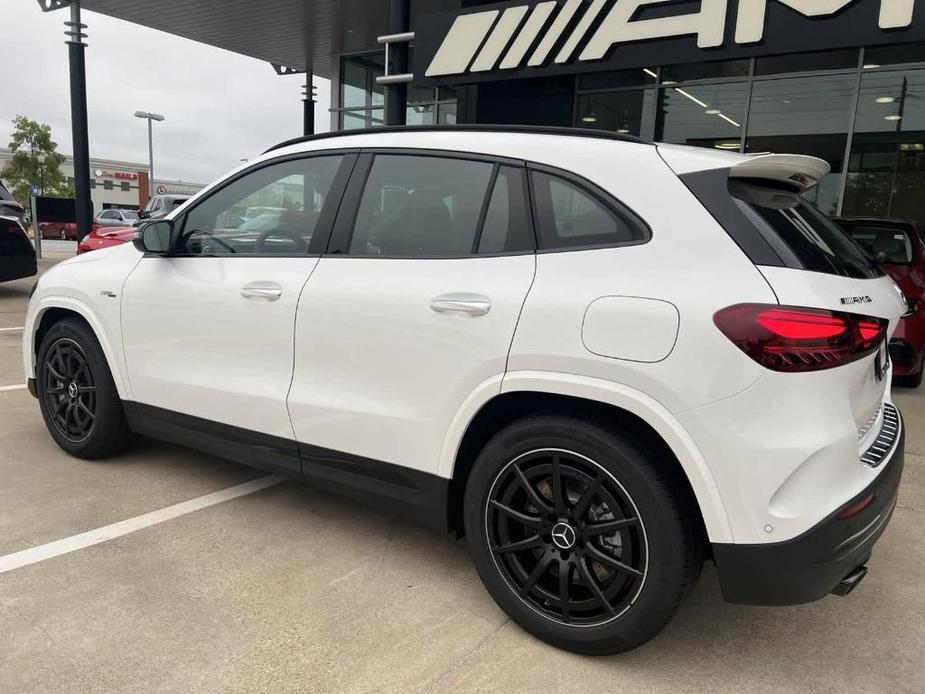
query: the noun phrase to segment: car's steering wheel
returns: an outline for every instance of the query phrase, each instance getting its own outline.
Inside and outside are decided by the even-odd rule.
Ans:
[[[237,253],[236,249],[226,242],[214,235],[212,232],[204,230],[194,230],[187,239],[187,243],[194,238],[194,234],[200,238],[200,250],[200,254],[204,255],[208,255],[214,252],[208,244],[214,243],[222,247],[223,250],[229,253]],[[201,237],[206,237],[206,240],[201,240]]]

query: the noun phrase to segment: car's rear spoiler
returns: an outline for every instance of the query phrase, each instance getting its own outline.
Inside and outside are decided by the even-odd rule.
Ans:
[[[751,178],[778,181],[791,185],[803,192],[815,186],[831,169],[830,165],[824,160],[811,156],[791,154],[766,154],[743,159],[730,167],[729,178]]]

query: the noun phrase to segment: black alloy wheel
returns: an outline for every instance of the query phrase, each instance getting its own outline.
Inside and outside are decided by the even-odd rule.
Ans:
[[[88,438],[92,431],[96,420],[97,391],[86,355],[78,344],[70,338],[58,338],[46,352],[44,361],[45,377],[43,396],[51,421],[61,435],[71,442],[80,442]]]
[[[508,463],[496,477],[487,497],[485,513],[485,531],[494,563],[506,582],[522,601],[544,617],[569,626],[598,626],[617,619],[630,607],[645,583],[648,558],[646,531],[637,507],[624,488],[609,472],[589,458],[567,449],[542,448],[521,454]]]

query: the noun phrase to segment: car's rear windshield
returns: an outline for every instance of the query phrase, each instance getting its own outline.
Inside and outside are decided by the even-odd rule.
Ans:
[[[882,276],[882,272],[863,250],[847,233],[798,193],[772,181],[750,180],[730,178],[727,187],[735,202],[764,237],[776,236],[806,270],[855,278],[870,278]]]
[[[870,258],[876,262],[890,264],[911,264],[913,260],[913,241],[910,234],[898,227],[859,224],[844,225],[848,233],[857,244],[861,246]]]
[[[137,219],[138,215],[137,211],[131,210],[125,209],[127,210],[122,210],[123,217],[127,219]]]

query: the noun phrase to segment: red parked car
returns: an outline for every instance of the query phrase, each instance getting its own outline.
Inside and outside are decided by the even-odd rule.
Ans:
[[[47,239],[76,240],[78,235],[76,222],[42,222],[40,221],[38,225],[43,239]]]
[[[907,298],[909,308],[890,342],[889,349],[894,365],[894,383],[901,386],[916,387],[921,384],[925,367],[925,245],[914,221],[904,220],[850,217],[835,219],[884,271],[896,281]]]
[[[94,225],[91,231],[78,245],[78,254],[118,245],[132,241],[134,234],[137,230],[135,227],[100,227]]]

